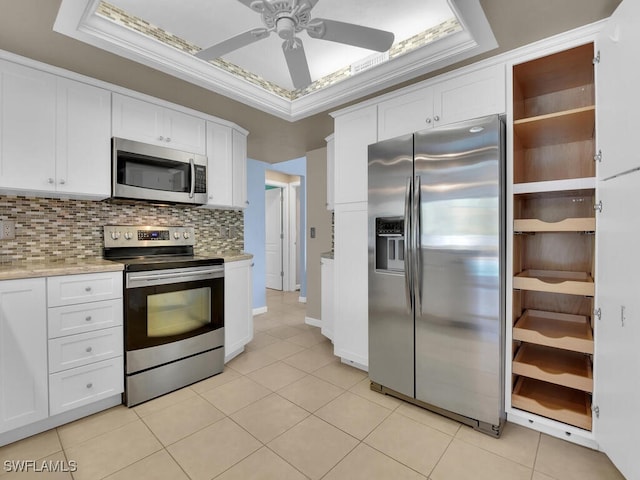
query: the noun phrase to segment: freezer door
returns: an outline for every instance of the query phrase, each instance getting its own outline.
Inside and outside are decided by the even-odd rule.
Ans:
[[[499,116],[481,119],[418,133],[415,137],[415,175],[417,267],[415,273],[416,293],[416,398],[429,404],[497,426],[503,416],[502,334],[503,330],[501,270],[503,224],[501,212],[501,126]]]
[[[411,135],[378,143],[369,147],[368,176],[368,253],[369,319],[369,376],[372,381],[408,396],[414,397],[414,328],[410,279],[411,266],[405,233],[410,231],[411,184],[413,172],[413,136]]]

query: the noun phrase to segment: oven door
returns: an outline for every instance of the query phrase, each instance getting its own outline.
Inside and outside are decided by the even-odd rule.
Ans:
[[[224,329],[224,267],[220,265],[212,266],[133,272],[126,272],[124,297],[125,309],[125,347],[127,352],[145,349],[153,351],[161,351],[160,346],[179,343],[195,337],[204,336],[218,330],[223,341]]]

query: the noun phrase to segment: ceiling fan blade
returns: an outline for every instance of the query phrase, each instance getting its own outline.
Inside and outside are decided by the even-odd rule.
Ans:
[[[251,4],[256,0],[237,0],[241,3],[249,8],[251,8]]]
[[[290,74],[295,88],[300,89],[304,88],[312,82],[304,48],[301,40],[295,37],[294,39],[283,42],[282,47]]]
[[[205,60],[212,60],[220,57],[228,53],[253,43],[269,36],[270,32],[264,28],[256,28],[230,38],[222,42],[202,50],[195,54],[196,57]]]
[[[307,27],[307,31],[310,37],[331,41],[382,52],[387,51],[393,43],[394,39],[394,34],[390,32],[354,24],[325,19],[316,18],[311,21]]]

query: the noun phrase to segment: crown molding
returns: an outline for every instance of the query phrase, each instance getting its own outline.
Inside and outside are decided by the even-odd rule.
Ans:
[[[330,86],[291,101],[235,76],[231,73],[139,33],[93,14],[100,0],[62,0],[53,29],[57,32],[184,80],[214,92],[289,121],[296,121],[354,100],[495,48],[497,44],[478,0],[447,0],[464,28],[462,32],[455,33]]]

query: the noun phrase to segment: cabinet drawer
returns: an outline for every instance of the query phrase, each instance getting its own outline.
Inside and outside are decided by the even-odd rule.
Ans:
[[[116,299],[104,301],[48,308],[48,334],[50,339],[75,334],[82,333],[122,325],[123,321],[123,308],[122,299]]]
[[[50,415],[54,415],[83,406],[108,397],[122,393],[124,388],[123,357],[120,356],[112,359],[50,375],[49,382]]]
[[[108,329],[68,336],[49,340],[49,373],[54,373],[122,355],[123,349],[123,327],[114,327]]]
[[[122,297],[122,272],[108,272],[102,273],[49,277],[47,281],[48,307],[51,307],[118,298]]]

